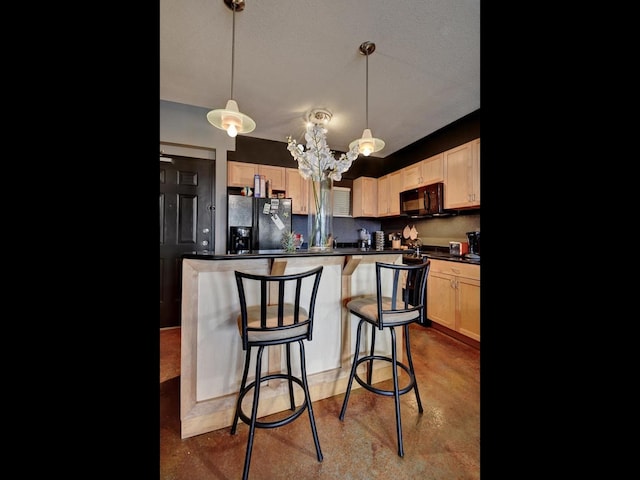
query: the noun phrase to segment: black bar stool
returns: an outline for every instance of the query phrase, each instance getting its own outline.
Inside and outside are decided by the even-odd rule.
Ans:
[[[319,266],[309,271],[286,275],[260,275],[234,271],[240,299],[240,311],[237,321],[243,348],[246,352],[244,367],[231,434],[236,434],[238,419],[249,425],[249,433],[243,473],[244,480],[248,478],[255,428],[275,428],[288,424],[297,418],[306,410],[308,411],[318,462],[323,460],[317,432],[307,380],[304,345],[303,340],[312,341],[312,335],[315,303],[323,266]],[[257,420],[258,409],[261,383],[274,379],[285,379],[288,383],[290,407],[292,413],[281,419],[269,422]],[[262,375],[262,358],[264,347],[286,345],[286,358],[287,372]],[[295,341],[299,346],[301,376],[297,377],[292,374],[290,347]],[[247,385],[247,379],[252,347],[257,347],[255,379]],[[242,399],[252,390],[253,400],[250,416],[242,410]],[[296,407],[294,399],[294,383],[303,389],[304,397],[301,405]],[[278,299],[272,305],[269,301],[270,298]]]
[[[427,279],[430,267],[430,260],[426,259],[424,263],[409,265],[400,265],[376,262],[376,274],[377,294],[351,299],[346,306],[349,312],[360,318],[358,325],[354,357],[349,379],[339,419],[344,420],[351,389],[354,378],[362,387],[376,394],[394,397],[396,421],[398,453],[400,457],[404,456],[399,396],[413,390],[416,396],[419,412],[424,413],[421,402],[410,349],[409,324],[417,322],[424,324],[426,320],[426,291]],[[390,362],[392,366],[393,390],[388,390],[372,386],[373,361]],[[376,335],[376,330],[388,328],[391,336],[391,357],[374,354]],[[402,327],[404,332],[407,366],[397,360],[395,327]],[[360,347],[362,328],[365,323],[371,324],[371,345],[369,354],[360,355]],[[397,368],[404,370],[409,375],[408,383],[400,389]],[[392,289],[391,296],[383,296],[383,278],[390,278]],[[366,381],[359,377],[357,366],[368,361],[367,377]]]

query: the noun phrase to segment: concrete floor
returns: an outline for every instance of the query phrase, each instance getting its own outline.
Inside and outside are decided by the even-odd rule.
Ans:
[[[395,417],[393,398],[377,395],[360,388],[352,390],[344,422],[338,419],[344,394],[314,402],[313,406],[323,458],[322,463],[317,460],[307,413],[289,425],[274,429],[256,429],[249,477],[253,479],[367,479],[398,480],[402,479],[475,480],[480,479],[480,351],[435,329],[411,325],[411,346],[424,413],[419,415],[414,395],[410,392],[400,397],[404,444],[404,458],[397,456]],[[230,427],[181,440],[180,435],[179,392],[179,371],[174,362],[179,362],[179,345],[176,353],[175,340],[179,341],[179,329],[161,331],[160,437],[160,479],[166,480],[241,479],[249,427],[240,421],[236,435],[230,435]],[[391,380],[379,383],[390,389]]]

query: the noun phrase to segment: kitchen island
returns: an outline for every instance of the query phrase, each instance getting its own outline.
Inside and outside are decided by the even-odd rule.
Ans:
[[[353,296],[376,293],[375,262],[403,263],[402,257],[406,250],[362,250],[354,248],[319,252],[298,251],[294,253],[279,251],[221,255],[194,252],[182,255],[181,387],[180,400],[181,437],[186,438],[229,426],[233,423],[236,399],[241,380],[244,355],[236,321],[239,310],[239,303],[234,271],[238,270],[261,274],[286,274],[304,271],[320,265],[324,266],[316,302],[313,340],[305,343],[307,370],[311,397],[314,401],[343,393],[346,388],[355,346],[355,321],[344,306]],[[288,391],[284,382],[272,380],[261,388],[261,416],[278,412],[288,409]],[[279,371],[283,368],[284,356],[281,349],[271,348],[265,370],[271,372]],[[391,354],[391,336],[379,334],[375,349],[382,354]],[[384,365],[374,366],[374,383],[391,378],[391,368]],[[399,359],[404,356],[403,337],[401,331],[396,334]],[[383,283],[384,294],[388,296],[392,287]],[[292,358],[294,371],[300,367]],[[369,348],[368,342],[364,342],[363,349]]]
[[[286,274],[304,271],[320,265],[324,266],[316,302],[313,340],[305,343],[307,370],[311,398],[315,401],[345,392],[354,351],[357,320],[346,310],[345,305],[352,297],[376,293],[375,262],[406,263],[406,256],[413,254],[411,250],[389,249],[380,251],[347,248],[321,252],[296,251],[290,254],[280,250],[221,255],[197,252],[182,255],[182,293],[180,402],[181,438],[187,438],[232,425],[245,354],[237,328],[236,317],[240,309],[234,271],[238,270],[261,274]],[[273,380],[261,387],[261,417],[288,409],[288,390],[283,382]],[[264,369],[269,372],[279,371],[285,366],[282,349],[271,348]],[[376,354],[389,355],[391,351],[391,338],[387,331],[377,333]],[[375,383],[392,377],[391,367],[377,361],[373,373]],[[404,357],[403,335],[401,329],[395,333],[399,361]],[[422,251],[429,258],[447,258],[439,252]],[[362,350],[368,349],[370,335],[365,330]],[[383,295],[390,295],[392,286],[383,281]],[[294,355],[292,359],[294,371],[299,368]],[[452,262],[466,262],[460,258],[451,258]],[[354,383],[353,388],[362,388]]]

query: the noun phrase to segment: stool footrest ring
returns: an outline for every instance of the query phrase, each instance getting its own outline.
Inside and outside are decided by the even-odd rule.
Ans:
[[[393,390],[388,390],[375,387],[360,378],[359,374],[356,369],[354,379],[364,388],[374,393],[386,396],[394,396],[395,394]],[[398,394],[401,395],[407,393],[413,389],[415,384],[415,377],[411,372],[407,365],[396,361],[396,365],[407,373],[409,377],[409,383],[404,387],[399,389]],[[379,355],[369,355],[358,358],[357,365],[374,360],[385,361],[393,364],[393,360],[391,358]]]
[[[299,406],[289,415],[284,418],[275,421],[267,422],[263,422],[256,420],[255,424],[256,428],[276,428],[288,424],[300,416],[306,409],[308,405],[308,400],[305,395],[303,403]],[[256,381],[253,381],[247,385],[243,390],[239,392],[239,397],[238,404],[240,407],[238,410],[238,416],[246,424],[250,425],[251,421],[251,417],[244,412],[241,407],[242,401],[246,394],[253,389],[255,389]],[[300,378],[281,373],[277,373],[261,377],[260,382],[261,383],[274,379],[290,380],[300,386],[304,393],[304,386]]]

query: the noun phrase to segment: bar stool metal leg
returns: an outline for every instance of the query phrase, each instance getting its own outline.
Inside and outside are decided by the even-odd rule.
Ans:
[[[350,394],[353,381],[355,376],[356,370],[358,363],[358,356],[360,348],[361,334],[364,320],[360,320],[358,324],[357,331],[355,349],[354,357],[348,382],[347,387],[345,392],[345,396],[339,417],[339,418],[343,422],[346,411]]]
[[[396,336],[394,327],[389,327],[391,336],[392,362],[392,372],[394,388],[393,393],[394,397],[396,420],[397,441],[398,447],[398,455],[403,458],[404,454],[400,408],[400,400],[398,374],[397,354],[396,343]]]
[[[371,340],[370,355],[371,359],[369,363],[367,375],[367,383],[372,385],[373,359],[374,355],[376,336],[376,327],[370,326],[371,332]]]
[[[423,409],[418,388],[417,380],[412,359],[410,344],[409,331],[409,325],[404,325],[405,349],[410,372],[413,378],[413,386],[418,406],[419,413],[423,413]]]
[[[262,353],[263,355],[264,346],[259,346],[256,362],[256,368],[255,381],[254,396],[253,400],[247,447],[246,451],[243,474],[243,480],[247,480],[248,478],[253,443],[255,431],[258,412],[258,405],[260,389],[261,377]]]
[[[249,365],[251,349],[247,349],[245,356],[245,361],[242,380],[241,379],[240,391],[244,391],[248,374]],[[239,417],[241,398],[239,397],[236,403],[236,409],[232,426],[231,430],[231,434],[236,434]]]
[[[308,385],[306,370],[306,365],[304,345],[302,340],[298,341],[300,348],[300,359],[301,373],[306,405],[309,414],[310,424],[316,449],[318,462],[323,460],[323,455],[321,450],[314,417],[311,398]]]
[[[288,342],[285,347],[286,347],[286,352],[287,370],[289,378],[288,381],[289,392],[290,402],[290,408],[293,412],[295,410],[295,406],[293,388],[293,383],[291,379],[292,375],[291,363],[290,352],[290,345]]]

